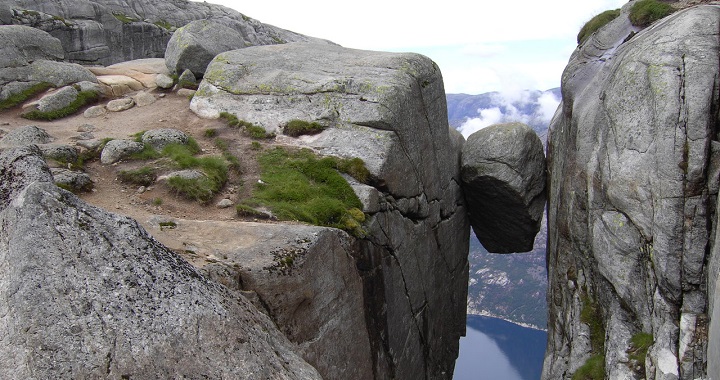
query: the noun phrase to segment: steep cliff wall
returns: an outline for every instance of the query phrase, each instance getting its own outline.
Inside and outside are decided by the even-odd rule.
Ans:
[[[0,24],[15,24],[31,26],[44,30],[62,42],[67,61],[85,64],[97,64],[106,65],[135,59],[163,57],[169,40],[174,30],[194,20],[209,19],[229,27],[240,33],[248,45],[263,45],[299,41],[324,42],[318,39],[305,36],[259,22],[229,8],[209,3],[183,0],[95,0],[87,1],[77,0],[63,1],[25,0],[10,0],[0,3]]]
[[[718,90],[720,6],[708,5],[682,10],[641,31],[629,24],[626,5],[621,16],[599,31],[575,51],[562,77],[563,101],[552,122],[548,139],[549,181],[548,229],[549,311],[549,340],[543,379],[568,379],[581,368],[604,366],[606,379],[698,379],[708,375],[717,379],[717,331],[708,334],[708,316],[713,313],[711,300],[716,296],[716,204],[718,189]],[[712,319],[711,330],[717,330],[716,319]]]

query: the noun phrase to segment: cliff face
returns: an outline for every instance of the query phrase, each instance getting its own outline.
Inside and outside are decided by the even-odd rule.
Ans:
[[[685,9],[639,31],[628,22],[626,5],[623,14],[598,32],[575,51],[564,73],[562,83],[563,101],[551,124],[548,140],[549,200],[548,210],[549,336],[543,379],[569,379],[581,366],[604,362],[606,379],[675,379],[718,378],[717,321],[713,318],[717,281],[716,213],[719,162],[718,121],[718,87],[720,6],[710,5]],[[644,351],[640,340],[653,343]]]
[[[88,1],[74,0],[61,2],[37,0],[11,0],[0,3],[0,24],[31,26],[45,31],[62,42],[66,61],[84,64],[105,65],[136,59],[163,57],[173,31],[193,21],[209,19],[235,30],[241,35],[248,46],[273,44],[297,41],[322,41],[259,22],[231,9],[219,5],[183,0],[125,0],[119,1],[97,0]]]

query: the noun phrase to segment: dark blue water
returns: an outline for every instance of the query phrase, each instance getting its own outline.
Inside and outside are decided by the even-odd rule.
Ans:
[[[500,319],[471,315],[467,316],[467,332],[466,337],[460,339],[460,350],[455,369],[454,380],[536,380],[540,378],[547,337],[546,332],[523,327]]]

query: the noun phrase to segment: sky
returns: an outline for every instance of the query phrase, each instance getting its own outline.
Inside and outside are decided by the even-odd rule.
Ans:
[[[294,1],[282,0],[264,1],[209,0],[207,2],[225,5],[259,21],[306,35],[327,39],[349,48],[397,52],[414,52],[428,56],[438,64],[443,74],[446,93],[478,94],[495,91],[505,94],[516,94],[524,90],[545,90],[559,86],[562,71],[576,46],[577,33],[586,21],[605,10],[621,7],[628,0],[534,0],[492,1],[443,0],[432,2],[397,0],[368,0],[344,2],[322,0]]]

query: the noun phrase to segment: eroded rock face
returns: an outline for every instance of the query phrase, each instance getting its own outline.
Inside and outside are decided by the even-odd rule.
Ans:
[[[431,60],[419,55],[361,51],[325,45],[295,43],[241,49],[220,54],[208,67],[203,80],[191,103],[191,109],[203,117],[216,117],[224,111],[280,134],[281,126],[293,118],[320,123],[329,127],[317,135],[295,138],[279,135],[280,142],[314,149],[322,154],[362,158],[371,173],[373,191],[361,185],[368,217],[364,227],[368,237],[357,240],[358,250],[352,253],[356,275],[362,280],[362,293],[354,293],[353,298],[363,299],[364,319],[351,327],[367,331],[368,344],[352,342],[348,356],[364,358],[357,368],[371,368],[357,373],[357,378],[404,378],[422,379],[451,378],[458,347],[458,337],[464,332],[467,284],[468,221],[459,179],[459,164],[462,135],[449,131],[443,84],[439,69]],[[316,345],[303,352],[305,359],[334,354],[335,346]],[[283,329],[292,327],[286,324],[287,316],[279,314],[274,317]],[[291,339],[302,346],[308,343],[306,334]],[[330,368],[323,376],[334,379],[338,373]]]
[[[169,71],[179,74],[186,70],[191,70],[196,77],[202,77],[208,64],[218,53],[243,48],[249,45],[240,33],[224,25],[208,20],[196,20],[178,29],[173,35],[168,44],[165,54],[166,63]]]
[[[175,30],[193,21],[208,19],[226,26],[237,32],[251,45],[261,45],[300,41],[328,42],[305,36],[258,22],[236,11],[219,5],[182,0],[105,0],[49,2],[42,0],[7,0],[0,9],[0,19],[3,23],[26,25],[46,31],[61,41],[66,60],[83,64],[106,65],[141,58],[160,58],[164,56],[167,44]]]
[[[546,169],[542,143],[537,135],[529,126],[519,123],[509,123],[490,126],[472,134],[463,146],[461,173],[472,226],[478,239],[489,252],[499,253],[527,252],[532,250],[535,237],[540,228],[546,201],[545,191]]]
[[[0,154],[0,222],[5,226],[0,233],[0,259],[2,263],[0,293],[5,301],[1,304],[0,331],[0,373],[3,378],[179,378],[183,377],[309,379],[320,379],[316,371],[293,352],[291,345],[270,320],[245,299],[201,275],[196,269],[152,238],[133,220],[105,212],[81,201],[71,193],[57,188],[37,149],[33,146],[4,150]]]
[[[591,355],[604,355],[607,379],[696,379],[711,375],[705,368],[717,368],[718,356],[707,355],[707,342],[718,342],[717,327],[708,335],[708,316],[718,312],[709,309],[708,300],[716,298],[716,222],[717,181],[718,99],[720,6],[705,5],[683,10],[624,40],[635,30],[627,19],[627,6],[620,17],[594,35],[574,53],[562,77],[563,103],[551,124],[548,143],[550,185],[548,215],[549,337],[543,379],[568,379]],[[642,332],[654,336],[644,368],[630,358],[631,338]],[[604,348],[592,345],[589,325],[601,326],[605,339]],[[580,322],[581,311],[596,308],[592,321]]]

